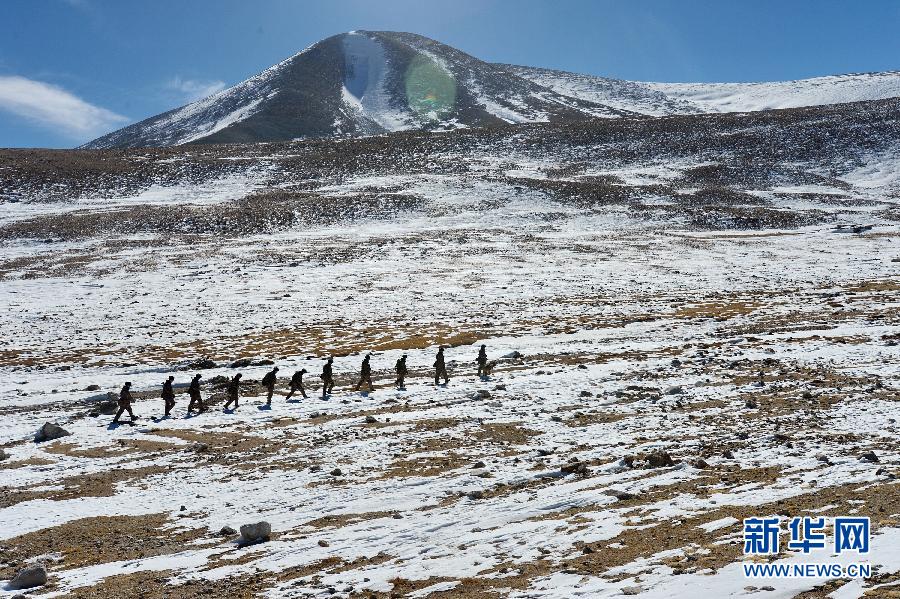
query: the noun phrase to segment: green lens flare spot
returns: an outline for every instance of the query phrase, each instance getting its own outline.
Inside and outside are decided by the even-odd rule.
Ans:
[[[457,85],[451,73],[431,59],[418,54],[412,61],[406,72],[406,93],[408,105],[413,112],[424,119],[433,121],[438,120],[452,111],[455,105]]]

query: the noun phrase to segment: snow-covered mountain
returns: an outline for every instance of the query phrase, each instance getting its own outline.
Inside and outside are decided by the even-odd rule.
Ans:
[[[86,144],[85,148],[168,146],[195,142],[214,143],[246,143],[316,137],[351,137],[406,130],[435,130],[534,122],[559,122],[597,118],[752,111],[881,99],[900,96],[900,72],[847,75],[774,83],[644,83],[528,67],[487,63],[454,48],[422,36],[408,33],[356,31],[327,38],[253,77],[219,93],[115,131]]]

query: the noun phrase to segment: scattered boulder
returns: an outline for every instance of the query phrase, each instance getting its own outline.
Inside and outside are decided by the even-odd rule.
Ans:
[[[1,448],[0,449],[0,461],[2,461],[6,459],[8,459],[9,455]]]
[[[202,359],[194,360],[178,367],[177,370],[181,371],[196,370],[202,370],[216,368],[218,365],[214,361],[204,358]]]
[[[745,403],[745,407],[749,409],[754,409],[758,408],[758,404],[755,398],[748,398]]]
[[[579,396],[587,398],[588,397],[594,397],[593,393],[592,393],[589,391],[584,390],[580,392]]]
[[[860,459],[873,463],[878,463],[879,459],[874,451],[870,451],[863,454]]]
[[[118,410],[118,404],[117,400],[111,400],[107,399],[98,403],[95,411],[100,415],[114,415]]]
[[[369,424],[373,424],[378,422],[377,418],[375,416],[371,415],[367,415],[365,418],[365,423]]]
[[[635,495],[626,491],[615,489],[609,489],[604,492],[604,494],[614,497],[619,500],[623,501],[631,499],[635,497]]]
[[[585,463],[578,461],[565,464],[561,466],[560,471],[565,474],[575,474],[584,475],[588,474],[588,469]]]
[[[100,390],[100,386],[96,384],[90,384],[92,385],[88,385],[85,389],[85,391],[96,391]]]
[[[653,468],[670,467],[675,465],[675,464],[671,457],[667,452],[660,450],[648,454],[647,458],[648,467]]]
[[[665,395],[678,395],[683,393],[683,387],[681,386],[670,386],[664,391]]]
[[[699,458],[693,464],[695,468],[700,469],[705,469],[710,467],[708,463],[703,459]]]
[[[491,393],[487,390],[478,390],[473,394],[472,398],[475,399],[487,399],[491,398]]]
[[[472,468],[475,469],[485,468],[486,464],[482,461],[478,461],[472,465]]]
[[[52,440],[71,435],[71,433],[54,423],[47,422],[39,429],[34,438],[35,442],[43,442]]]
[[[45,567],[41,564],[36,564],[27,567],[19,571],[13,579],[8,583],[7,587],[14,590],[35,588],[47,584],[47,573]]]
[[[536,452],[541,456],[548,456],[553,454],[554,452],[553,450],[546,448],[540,448]]]
[[[508,353],[501,356],[501,359],[512,359],[510,360],[521,359],[524,355],[517,351],[513,351],[513,352]]]
[[[219,536],[233,536],[239,533],[235,529],[231,527],[226,525],[221,528],[219,532]]]
[[[582,549],[582,553],[585,554],[590,554],[594,553],[594,549],[588,545],[585,545]]]
[[[342,476],[343,474],[342,470],[339,468],[335,468],[329,473],[333,476]]]
[[[263,359],[241,358],[230,363],[228,368],[243,368],[253,366],[265,366],[274,365],[274,361],[270,359]]]
[[[482,499],[484,495],[483,491],[479,490],[475,490],[470,492],[466,495],[471,499],[474,500],[478,500]]]
[[[322,539],[318,541],[318,545],[321,547],[329,547],[329,545],[328,541]]]
[[[642,587],[638,586],[628,586],[622,588],[622,594],[630,596],[638,595],[643,591]]]
[[[271,537],[271,525],[265,521],[261,521],[257,523],[245,524],[240,527],[241,541],[244,544],[249,544],[269,541]]]

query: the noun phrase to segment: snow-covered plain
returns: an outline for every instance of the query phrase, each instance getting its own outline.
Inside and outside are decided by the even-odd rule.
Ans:
[[[825,213],[818,223],[789,229],[723,230],[690,228],[672,207],[683,201],[656,188],[710,165],[705,158],[597,163],[567,172],[556,156],[541,158],[491,149],[421,158],[467,168],[371,172],[303,181],[303,191],[321,203],[370,200],[371,215],[244,235],[124,233],[62,239],[5,238],[1,246],[0,444],[8,457],[0,463],[0,566],[7,577],[29,559],[47,563],[52,582],[40,596],[202,596],[617,597],[626,591],[642,597],[791,597],[814,588],[839,598],[860,597],[876,586],[896,590],[900,567],[899,425],[900,227],[887,216],[896,205],[893,152],[874,152],[829,182],[785,184],[751,191],[775,211]],[[876,576],[868,581],[744,579],[739,522],[747,516],[870,515]],[[253,168],[204,183],[157,184],[133,195],[52,203],[21,201],[4,214],[4,226],[47,216],[63,219],[138,206],[223,208],[260,189],[289,189],[276,168]],[[639,211],[626,203],[588,206],[562,200],[541,185],[598,180],[652,189]],[[127,379],[135,385],[137,425],[110,427],[111,416],[88,415]],[[195,370],[175,370],[204,356],[218,365],[202,371],[211,411],[186,419],[184,387]],[[219,529],[263,520],[273,524],[272,541],[243,548]],[[278,394],[268,410],[257,382],[271,366],[228,367],[243,358],[269,358],[281,367]],[[247,383],[239,410],[225,413],[215,377],[241,371]],[[449,346],[450,385],[434,387],[430,365],[438,344]],[[329,399],[321,399],[317,376],[327,355],[334,355],[339,387]],[[369,394],[352,391],[365,352],[372,352],[377,389]],[[173,418],[161,419],[160,383],[173,372],[179,392]],[[306,367],[309,399],[284,401],[286,378]],[[49,443],[33,443],[33,433],[50,420],[73,434]],[[474,358],[482,342],[497,365],[487,380],[475,377]],[[393,389],[392,366],[403,352],[412,371],[405,390]],[[409,209],[380,214],[377,203],[392,197],[416,198]],[[650,468],[647,453],[667,451],[675,465]],[[840,222],[873,224],[860,234],[834,229]],[[796,563],[810,558],[784,550],[777,560]]]

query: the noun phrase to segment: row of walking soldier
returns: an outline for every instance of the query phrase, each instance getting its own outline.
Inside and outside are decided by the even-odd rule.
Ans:
[[[187,412],[189,417],[195,409],[199,415],[207,410],[201,396],[200,380],[203,376],[198,373],[193,378],[188,388],[189,401]],[[127,412],[132,421],[136,420],[132,407],[131,382],[126,382],[120,392],[117,411],[112,424],[118,424],[123,413]],[[241,372],[228,379],[226,387],[227,400],[224,407],[226,412],[233,403],[235,410],[239,408]],[[372,378],[371,354],[365,354],[360,369],[360,378],[353,391],[359,391],[365,383],[371,393],[375,388]],[[164,417],[171,417],[171,411],[175,405],[174,378],[171,374],[163,384],[161,397],[164,401]],[[331,394],[335,384],[333,373],[333,358],[329,356],[324,365],[320,377],[323,383],[322,390],[322,398],[326,399]],[[436,387],[443,378],[443,385],[447,385],[449,381],[443,347],[439,347],[433,366]],[[295,372],[290,379],[289,391],[285,399],[290,400],[298,391],[303,398],[308,398],[304,386],[303,375],[307,373],[306,368]],[[266,407],[270,407],[275,390],[279,368],[276,366],[261,379],[261,384],[266,391]],[[404,390],[406,377],[409,373],[406,362],[408,355],[404,354],[395,363],[396,379],[394,383],[397,389]],[[477,365],[477,375],[482,378],[489,376],[490,370],[485,345],[481,345],[476,361]]]

